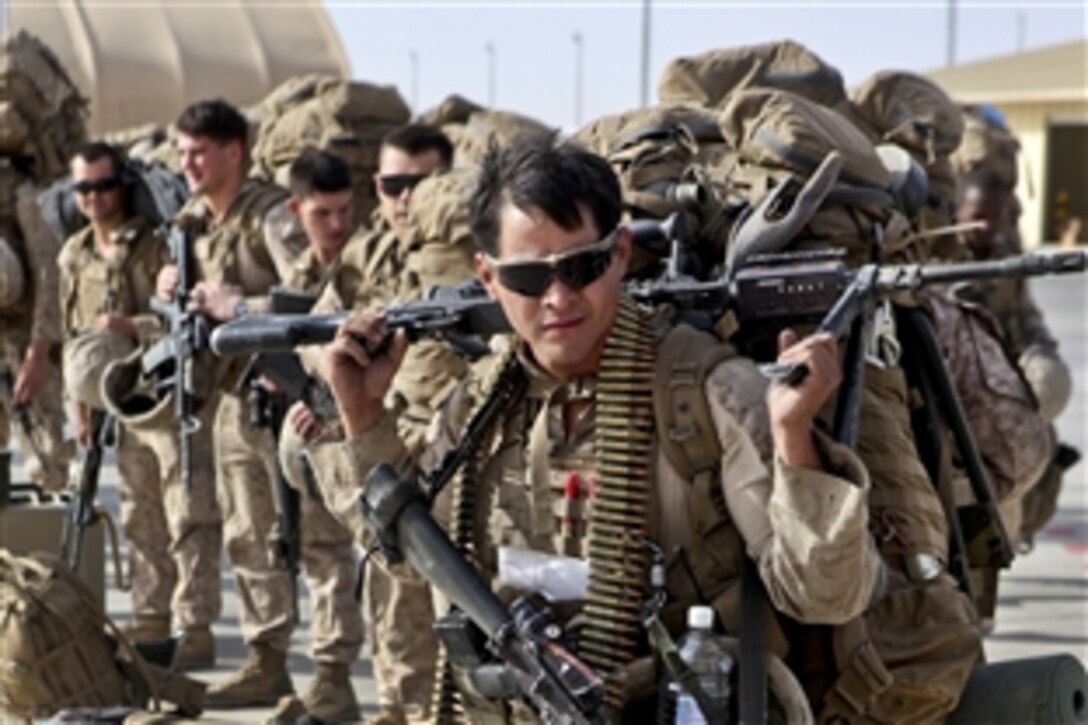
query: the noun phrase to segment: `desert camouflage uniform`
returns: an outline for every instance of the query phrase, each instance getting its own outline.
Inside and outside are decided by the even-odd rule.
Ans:
[[[795,618],[833,623],[858,615],[870,601],[880,566],[867,533],[868,476],[851,452],[820,437],[816,442],[831,469],[842,476],[775,463],[773,476],[733,412],[732,361],[727,361],[711,371],[703,388],[721,449],[720,498],[729,512],[722,514],[731,524],[704,529],[693,519],[704,506],[697,488],[681,478],[660,445],[644,451],[652,472],[647,531],[670,556],[668,586],[675,613],[698,601],[695,588],[713,582],[714,604],[726,625],[737,623],[735,587],[745,551],[755,560],[775,606]],[[591,500],[582,511],[562,509],[565,477],[576,472],[582,480],[599,482],[594,446],[599,431],[596,417],[597,377],[591,375],[563,382],[551,378],[517,348],[516,359],[527,379],[525,391],[501,411],[473,484],[478,505],[473,545],[477,564],[486,578],[497,578],[499,546],[586,557],[588,541],[585,533],[593,517]],[[361,536],[361,519],[357,505],[360,483],[373,465],[387,461],[411,479],[434,465],[458,440],[468,415],[487,393],[487,384],[473,376],[456,388],[432,426],[423,456],[414,455],[399,436],[391,415],[357,439],[310,448],[335,512]],[[463,693],[474,720],[483,722],[534,721],[530,714]],[[694,585],[677,552],[681,546],[689,550],[686,558],[708,575]],[[573,524],[556,532],[557,510],[573,515]],[[506,599],[521,592],[497,580],[496,588]],[[666,617],[674,634],[682,627],[682,617]],[[708,553],[707,546],[714,547],[713,566],[697,555]],[[813,563],[835,561],[834,571]]]
[[[397,235],[375,213],[373,230],[353,237],[341,254],[341,262],[315,309],[319,311],[359,309],[389,302],[417,298],[431,285],[454,284],[472,276],[473,245],[463,201],[472,178],[471,172],[455,171],[425,179],[413,192],[407,228]],[[437,642],[430,625],[434,618],[429,587],[422,581],[392,577],[379,559],[372,559],[364,583],[364,609],[369,627],[374,671],[383,721],[417,723],[429,722]],[[424,433],[435,411],[467,369],[465,362],[441,343],[425,340],[411,345],[395,380],[387,406],[396,411],[397,428],[403,440],[415,451],[424,445]],[[315,352],[302,352],[309,365],[319,367]]]
[[[211,391],[207,408],[214,408],[214,424],[203,427],[213,439],[219,505],[222,511],[224,541],[236,578],[242,610],[241,627],[246,645],[260,643],[285,652],[293,629],[293,586],[288,572],[272,565],[267,542],[276,520],[273,483],[275,475],[275,444],[269,431],[252,429],[246,392],[240,389],[244,360],[220,360],[213,379],[219,390]],[[291,253],[300,253],[301,247],[287,248],[266,244],[266,239],[288,239],[280,227],[291,222],[283,189],[250,179],[241,187],[221,223],[212,228],[209,211],[199,199],[192,199],[178,214],[177,223],[191,231],[195,281],[217,281],[240,286],[251,314],[270,310],[269,290],[289,268]]]
[[[61,490],[68,483],[68,463],[74,453],[74,445],[64,440],[61,374],[57,357],[62,337],[58,300],[58,278],[55,261],[61,245],[42,219],[36,200],[39,191],[32,182],[15,170],[7,159],[0,159],[0,235],[22,261],[25,281],[23,301],[12,308],[0,310],[0,363],[13,384],[30,342],[35,339],[50,342],[51,350],[44,367],[44,381],[38,393],[29,404],[34,440],[46,459],[43,467],[20,426],[15,425],[6,404],[0,404],[0,446],[7,447],[13,425],[23,453],[24,468],[31,479],[47,490]]]
[[[308,482],[309,476],[299,456],[301,441],[290,426],[285,424],[281,433],[279,447],[280,465],[290,485],[300,492],[300,527],[302,564],[307,586],[311,594],[311,657],[316,662],[327,662],[351,665],[357,659],[363,638],[361,611],[354,596],[357,573],[354,543],[350,533],[329,513],[320,497]],[[295,291],[318,294],[339,267],[339,258],[328,269],[320,264],[309,247],[295,259],[283,286]]]
[[[219,563],[222,544],[221,523],[216,500],[210,445],[193,449],[192,489],[183,490],[177,465],[177,434],[171,425],[154,430],[130,429],[118,422],[117,458],[120,475],[121,517],[131,556],[133,614],[141,618],[161,619],[168,624],[173,614],[175,628],[210,625],[219,617],[221,606]],[[118,250],[115,259],[105,259],[96,248],[93,229],[88,227],[74,235],[66,243],[59,258],[62,294],[61,302],[67,341],[95,330],[99,316],[108,313],[130,316],[138,331],[135,345],[144,346],[162,333],[161,323],[148,306],[159,270],[169,261],[166,247],[146,219],[133,218],[112,234]]]

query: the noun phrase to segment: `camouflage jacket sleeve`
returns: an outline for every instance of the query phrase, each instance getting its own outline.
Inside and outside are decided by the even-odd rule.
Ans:
[[[27,257],[28,270],[32,281],[33,295],[31,311],[30,336],[32,340],[41,340],[53,343],[59,342],[63,339],[60,303],[60,284],[57,260],[60,249],[60,243],[44,221],[37,205],[37,191],[31,182],[25,182],[17,189],[17,218],[23,234]]]
[[[862,613],[872,600],[882,566],[868,531],[868,474],[858,458],[849,450],[816,433],[817,446],[827,467],[825,471],[790,466],[775,458],[772,473],[767,471],[757,448],[732,411],[737,392],[732,389],[729,363],[724,363],[707,378],[706,391],[722,449],[721,474],[724,495],[730,514],[746,543],[747,551],[757,565],[773,605],[780,611],[797,620],[810,623],[841,624]]]

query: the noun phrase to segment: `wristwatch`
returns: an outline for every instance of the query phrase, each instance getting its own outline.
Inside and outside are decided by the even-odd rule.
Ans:
[[[248,313],[248,306],[245,298],[241,297],[235,304],[233,310],[233,316],[235,319],[246,316]]]

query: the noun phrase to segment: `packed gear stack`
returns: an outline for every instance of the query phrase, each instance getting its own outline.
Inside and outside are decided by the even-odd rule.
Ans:
[[[252,146],[253,174],[286,186],[288,169],[298,154],[307,147],[326,149],[340,155],[349,165],[354,180],[355,216],[357,222],[364,223],[378,203],[372,180],[378,169],[380,143],[388,132],[409,120],[410,111],[396,88],[320,75],[308,75],[290,79],[277,88],[257,106],[253,114],[262,119]]]
[[[0,154],[25,161],[28,165],[23,170],[39,180],[50,180],[64,173],[70,157],[86,139],[87,100],[82,96],[52,51],[36,37],[23,30],[4,41],[0,62]]]

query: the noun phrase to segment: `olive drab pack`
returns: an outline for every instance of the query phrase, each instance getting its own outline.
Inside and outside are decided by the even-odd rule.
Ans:
[[[0,548],[0,713],[6,717],[29,719],[50,717],[64,709],[122,707],[158,709],[162,699],[170,700],[187,716],[199,715],[203,707],[204,685],[146,663],[128,640],[108,618],[85,583],[56,558],[45,554],[18,557]]]
[[[863,263],[871,260],[874,229],[878,224],[883,232],[883,250],[886,256],[897,252],[906,239],[909,228],[906,218],[897,210],[895,198],[891,191],[891,176],[872,143],[858,128],[838,112],[787,91],[762,89],[735,91],[720,117],[722,135],[736,157],[728,160],[729,195],[755,207],[778,186],[790,177],[805,179],[811,176],[832,151],[838,151],[843,161],[836,183],[796,238],[794,246],[838,247],[846,250],[849,263]]]
[[[1019,141],[1007,126],[1003,117],[995,108],[985,105],[969,105],[962,108],[964,127],[962,143],[952,156],[953,163],[960,174],[965,175],[977,170],[989,171],[996,175],[1010,190],[1016,187],[1019,179],[1018,168]]]
[[[259,105],[257,115],[263,117],[252,150],[254,174],[285,186],[288,167],[304,148],[313,147],[329,150],[343,157],[351,169],[354,182],[355,214],[357,222],[364,223],[378,203],[371,179],[378,169],[380,141],[390,130],[409,121],[410,111],[395,87],[346,80],[332,76],[309,75],[290,79],[276,89]]]
[[[697,56],[676,58],[666,65],[658,84],[658,97],[662,104],[692,103],[703,107],[724,108],[733,93],[739,90],[755,87],[786,90],[805,97],[820,105],[835,107],[846,101],[847,96],[841,73],[806,47],[793,41],[779,41],[755,45],[710,51]]]
[[[87,103],[51,50],[36,37],[23,30],[4,41],[0,55],[0,154],[28,159],[31,163],[28,172],[39,181],[50,180],[64,173],[70,156],[86,139],[85,123]]]
[[[453,144],[455,166],[479,165],[487,152],[493,145],[504,146],[520,136],[536,133],[551,133],[553,129],[533,118],[514,112],[487,108],[456,94],[451,94],[433,108],[420,115],[418,122],[439,127],[449,138]]]

